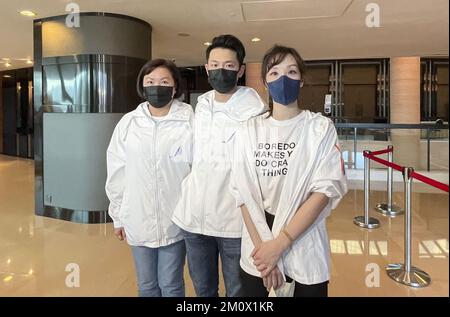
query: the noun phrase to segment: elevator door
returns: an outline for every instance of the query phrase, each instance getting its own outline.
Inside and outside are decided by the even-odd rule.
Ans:
[[[3,154],[15,156],[17,153],[17,148],[16,125],[16,115],[17,113],[15,105],[16,105],[16,90],[14,87],[4,86],[3,89],[3,132]]]
[[[343,116],[353,122],[372,122],[376,116],[377,100],[377,65],[350,65],[352,64],[342,66],[342,86]]]
[[[421,121],[434,121],[438,119],[448,122],[449,118],[448,84],[449,85],[448,59],[422,59],[421,64]]]
[[[32,94],[33,86],[31,77],[33,72],[30,68],[9,71],[6,77],[3,78],[1,89],[2,101],[3,120],[2,138],[3,148],[2,153],[8,155],[29,158],[33,158],[33,129],[34,125],[33,114],[33,105]]]
[[[300,93],[300,103],[302,107],[308,110],[315,112],[320,112],[324,115],[324,107],[325,97],[327,94],[331,94],[330,85],[330,80],[332,63],[328,64],[307,64],[307,70],[304,77],[304,85]]]
[[[447,122],[449,121],[449,70],[448,63],[444,64],[445,63],[436,65],[436,84],[435,88],[436,94],[436,117],[442,119]]]

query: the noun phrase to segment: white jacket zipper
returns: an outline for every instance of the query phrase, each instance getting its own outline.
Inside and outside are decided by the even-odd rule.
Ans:
[[[211,117],[208,132],[207,152],[206,159],[211,159],[211,138],[211,132],[214,122],[213,124],[214,118],[214,110],[211,110]],[[201,230],[202,234],[205,234],[204,230],[205,214],[205,202],[206,200],[207,182],[205,177],[204,182],[203,198],[202,209],[201,226]]]
[[[158,193],[159,189],[158,187],[157,160],[158,159],[157,152],[157,137],[158,123],[159,122],[155,121],[155,127],[153,147],[154,149],[154,162],[155,184],[155,212],[156,216],[157,232],[157,239],[159,244],[161,244],[161,235],[160,230],[161,222],[160,224],[159,205]]]

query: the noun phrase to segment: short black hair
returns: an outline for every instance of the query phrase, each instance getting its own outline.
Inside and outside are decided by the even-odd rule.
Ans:
[[[145,99],[145,95],[143,85],[143,78],[154,70],[159,67],[163,67],[167,69],[171,74],[175,84],[175,91],[174,98],[179,98],[182,94],[179,88],[180,88],[181,77],[180,72],[176,65],[171,61],[163,59],[155,59],[147,62],[141,69],[137,78],[137,93],[141,98]]]
[[[206,50],[206,60],[209,60],[210,53],[213,49],[218,48],[224,48],[229,49],[235,52],[240,66],[242,65],[246,54],[244,46],[240,40],[236,37],[227,33],[226,35],[221,35],[213,38],[212,43]]]

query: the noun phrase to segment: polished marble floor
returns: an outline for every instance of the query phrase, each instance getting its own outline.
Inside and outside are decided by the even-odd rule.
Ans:
[[[130,249],[126,244],[118,241],[112,233],[112,224],[85,225],[41,217],[34,215],[34,161],[0,155],[0,296],[136,296],[134,269]],[[431,286],[420,289],[414,289],[394,282],[385,274],[384,267],[389,263],[403,262],[403,216],[388,218],[371,211],[372,215],[380,220],[381,227],[370,231],[358,228],[352,222],[353,216],[362,215],[364,199],[360,184],[356,182],[341,203],[327,221],[332,254],[332,275],[329,288],[329,296],[449,296],[449,195],[415,184],[412,202],[413,216],[412,263],[432,276]],[[371,202],[383,201],[385,194],[381,183],[371,194]],[[186,296],[196,296],[186,267]],[[80,273],[79,286],[73,278],[73,263]],[[393,195],[402,206],[401,186],[395,186],[401,190]],[[223,283],[221,279],[220,295],[224,295]],[[379,280],[376,274],[379,269]]]

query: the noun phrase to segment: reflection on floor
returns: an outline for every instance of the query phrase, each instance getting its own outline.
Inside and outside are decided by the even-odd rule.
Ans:
[[[121,243],[112,235],[112,224],[86,225],[34,216],[34,162],[0,155],[0,296],[136,296],[134,268],[130,250],[126,243]],[[384,268],[388,263],[403,262],[403,216],[391,219],[372,212],[381,222],[381,228],[368,231],[357,227],[351,223],[354,216],[363,214],[363,192],[359,189],[350,191],[328,220],[328,226],[332,257],[332,275],[329,291],[330,296],[449,296],[449,222],[448,195],[437,191],[415,192],[412,199],[413,217],[412,264],[432,275],[432,285],[422,289],[415,289],[396,283],[387,277]],[[80,272],[80,286],[70,288],[66,286],[66,278],[70,282],[71,263],[78,265]],[[196,296],[186,266],[186,296]],[[372,204],[384,200],[385,192],[373,191],[371,195]],[[377,280],[372,278],[378,267],[380,272],[379,287],[366,287],[366,280],[369,285],[377,286]],[[395,192],[396,202],[402,202],[402,192]],[[224,295],[223,283],[221,279],[220,295]]]

